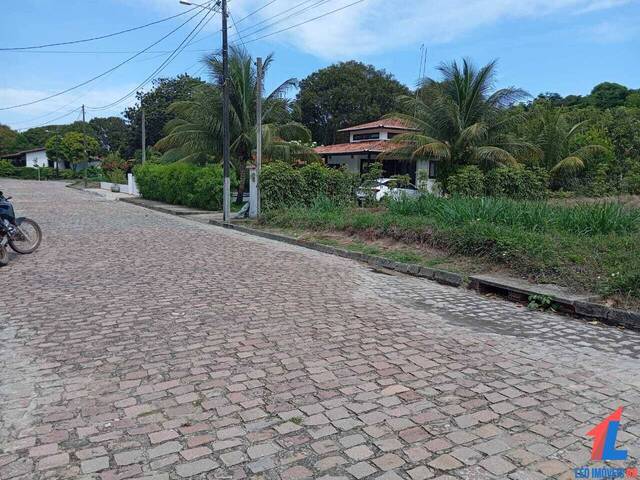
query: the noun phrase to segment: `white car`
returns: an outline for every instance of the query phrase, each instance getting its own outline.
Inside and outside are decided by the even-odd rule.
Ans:
[[[356,195],[359,203],[363,202],[369,198],[373,198],[375,201],[379,201],[388,196],[395,199],[401,198],[402,196],[413,197],[419,196],[420,194],[419,190],[412,184],[408,184],[402,187],[396,187],[392,188],[390,185],[395,180],[391,178],[378,178],[372,187],[362,187],[356,191]]]

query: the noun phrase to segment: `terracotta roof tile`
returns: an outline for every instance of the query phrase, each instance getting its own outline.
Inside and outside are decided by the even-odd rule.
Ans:
[[[344,154],[367,153],[369,152],[374,153],[380,153],[391,149],[398,146],[388,141],[363,141],[361,142],[347,143],[317,147],[314,149],[316,153],[320,155],[331,154]]]
[[[382,119],[375,121],[346,128],[339,130],[339,132],[347,132],[351,131],[371,129],[380,128],[387,128],[403,130],[418,130],[408,125],[405,121],[395,118],[389,118],[387,119]]]

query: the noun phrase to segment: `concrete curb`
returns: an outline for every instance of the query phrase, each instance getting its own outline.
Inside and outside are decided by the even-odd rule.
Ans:
[[[175,206],[171,205],[165,206],[160,202],[151,203],[154,202],[137,197],[133,198],[120,198],[119,201],[132,204],[153,210],[168,214],[179,216],[185,216],[203,214],[210,214],[216,212],[204,211],[206,210],[190,209],[189,207]]]
[[[481,293],[495,293],[500,294],[509,300],[519,303],[527,303],[530,295],[542,295],[549,296],[554,303],[559,307],[558,312],[592,320],[596,320],[611,325],[640,331],[640,313],[617,309],[589,301],[593,296],[575,296],[556,294],[551,294],[545,289],[536,289],[535,285],[525,287],[520,283],[497,282],[480,275],[468,277],[455,273],[413,264],[407,264],[380,257],[298,239],[284,235],[273,233],[233,224],[225,224],[219,221],[209,220],[210,224],[265,238],[290,244],[350,259],[368,264],[375,268],[382,268],[438,282],[449,286],[470,288]]]
[[[526,304],[530,295],[548,296],[559,307],[558,312],[611,325],[640,331],[640,313],[608,307],[591,301],[594,296],[577,296],[558,294],[550,294],[548,290],[531,285],[525,285],[515,280],[511,283],[502,279],[498,281],[485,275],[479,275],[468,277],[448,271],[412,264],[398,262],[385,258],[298,239],[284,235],[260,230],[235,224],[226,224],[217,220],[209,220],[209,224],[268,239],[282,242],[365,263],[375,268],[380,268],[431,280],[448,286],[469,288],[482,293],[496,293],[511,301]],[[188,215],[172,209],[153,204],[138,198],[119,200],[131,204],[169,214],[188,218]]]

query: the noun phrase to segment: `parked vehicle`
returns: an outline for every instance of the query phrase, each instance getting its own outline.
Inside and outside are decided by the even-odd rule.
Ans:
[[[393,186],[394,179],[390,178],[380,178],[374,181],[373,186],[367,187],[362,187],[357,190],[356,194],[358,202],[362,203],[368,199],[379,201],[388,196],[395,199],[400,198],[404,195],[410,197],[420,196],[419,190],[413,184],[407,184],[401,187]]]
[[[11,247],[16,253],[23,254],[29,254],[34,252],[40,245],[42,238],[42,233],[38,224],[33,220],[23,217],[16,218],[13,206],[10,201],[11,197],[6,197],[0,191],[0,265],[6,265],[9,259],[7,249],[7,245]]]

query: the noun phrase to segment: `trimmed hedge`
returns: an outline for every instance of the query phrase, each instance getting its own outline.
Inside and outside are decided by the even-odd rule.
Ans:
[[[358,177],[342,170],[328,168],[319,164],[311,164],[300,168],[296,168],[284,162],[273,162],[263,167],[260,177],[261,201],[263,208],[267,210],[285,207],[305,205],[309,206],[314,204],[319,199],[328,199],[337,204],[346,204],[352,202],[354,197],[354,191],[357,185]]]
[[[72,179],[82,177],[82,172],[76,172],[70,169],[62,169],[56,172],[56,169],[48,167],[41,167],[39,176],[38,174],[38,169],[31,167],[15,167],[9,160],[0,160],[0,177],[9,177],[30,180],[38,180],[39,177],[41,180],[58,179]]]
[[[134,173],[139,190],[143,198],[208,210],[218,210],[222,209],[223,185],[223,169],[219,164],[203,167],[199,167],[184,163],[178,162],[170,164],[152,164],[148,163],[134,168]],[[237,187],[237,181],[232,173],[231,180],[232,189]]]

